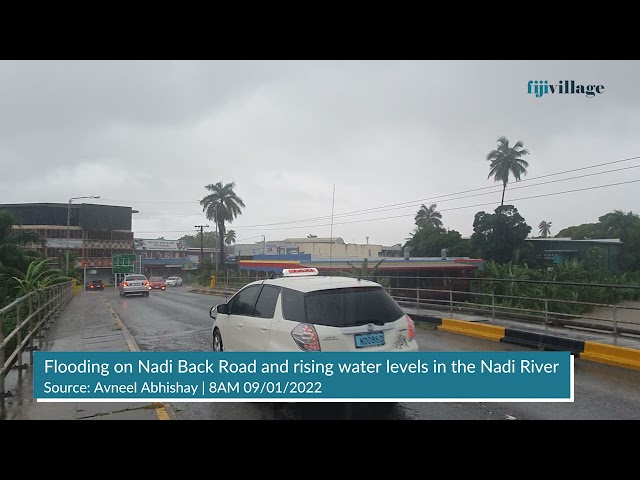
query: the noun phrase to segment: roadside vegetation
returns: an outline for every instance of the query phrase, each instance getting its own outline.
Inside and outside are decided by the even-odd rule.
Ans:
[[[623,287],[640,287],[640,218],[636,213],[616,210],[599,217],[598,222],[568,227],[558,232],[554,237],[577,240],[592,239],[619,239],[623,242],[619,265],[620,275],[609,274],[602,269],[603,250],[598,247],[591,248],[583,259],[558,263],[534,257],[531,246],[525,240],[530,237],[532,229],[518,211],[515,205],[504,204],[504,195],[511,177],[518,181],[527,174],[529,163],[522,158],[530,154],[521,140],[510,146],[508,139],[500,137],[496,148],[488,154],[486,160],[490,162],[489,177],[503,184],[501,202],[492,213],[481,211],[474,214],[473,233],[467,240],[457,231],[445,228],[436,204],[421,206],[415,217],[416,227],[403,246],[409,248],[412,256],[439,256],[444,252],[448,255],[483,259],[486,263],[470,286],[470,293],[502,295],[512,297],[528,297],[524,299],[497,298],[496,304],[504,308],[544,310],[544,303],[531,298],[542,298],[606,304],[615,304],[625,300],[640,300],[640,289]],[[551,302],[548,308],[558,313],[575,314],[586,313],[592,309],[585,305]],[[539,238],[551,238],[552,221],[542,220],[538,223]],[[491,297],[487,295],[475,295],[474,302],[491,304]]]

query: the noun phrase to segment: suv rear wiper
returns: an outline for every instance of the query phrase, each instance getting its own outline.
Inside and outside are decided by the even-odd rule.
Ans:
[[[386,322],[379,320],[368,320],[361,324],[364,325],[369,324],[369,323],[380,326],[385,325]]]

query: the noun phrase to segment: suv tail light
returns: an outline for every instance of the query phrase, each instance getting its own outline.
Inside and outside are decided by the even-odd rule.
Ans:
[[[304,351],[319,351],[321,350],[317,333],[315,328],[312,324],[300,323],[291,332],[292,337],[300,349]]]
[[[408,340],[410,341],[414,339],[415,337],[415,326],[414,322],[409,315],[406,315],[406,318],[408,330]]]
[[[128,283],[129,282],[123,281],[122,286],[125,287],[129,285]]]

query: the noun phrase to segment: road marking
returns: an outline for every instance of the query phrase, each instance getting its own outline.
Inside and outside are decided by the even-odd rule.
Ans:
[[[116,324],[121,330],[123,334],[130,351],[135,352],[139,352],[141,351],[130,332],[128,330],[126,326],[112,306],[104,299],[103,299],[107,305],[109,313],[114,317]],[[162,403],[153,403],[153,407],[159,420],[172,420],[171,416],[169,413],[169,407]]]

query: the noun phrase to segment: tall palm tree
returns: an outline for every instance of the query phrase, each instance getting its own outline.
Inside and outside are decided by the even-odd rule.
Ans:
[[[432,226],[436,228],[442,228],[443,225],[442,220],[442,216],[440,212],[436,211],[437,204],[432,204],[427,208],[423,203],[415,216],[415,222],[419,229],[424,228],[428,226]]]
[[[213,220],[216,224],[219,239],[225,239],[225,221],[230,223],[241,214],[241,208],[245,207],[243,200],[234,192],[235,182],[226,183],[218,182],[219,183],[206,185],[205,188],[212,193],[203,198],[200,202],[208,220]],[[223,272],[226,272],[226,265],[224,251],[224,242],[220,242],[220,252],[219,261]]]
[[[226,245],[230,245],[236,241],[236,234],[234,230],[232,229],[228,231],[227,232],[225,236],[225,241]]]
[[[541,237],[546,238],[550,236],[550,232],[552,224],[552,222],[541,221],[538,227],[539,228],[539,232]]]
[[[486,159],[491,162],[488,178],[493,176],[495,181],[499,181],[503,183],[501,206],[503,207],[505,191],[511,175],[519,182],[521,177],[527,173],[528,162],[522,158],[530,153],[526,148],[521,140],[517,141],[513,146],[509,146],[509,140],[503,136],[498,139],[498,146],[487,155]]]

